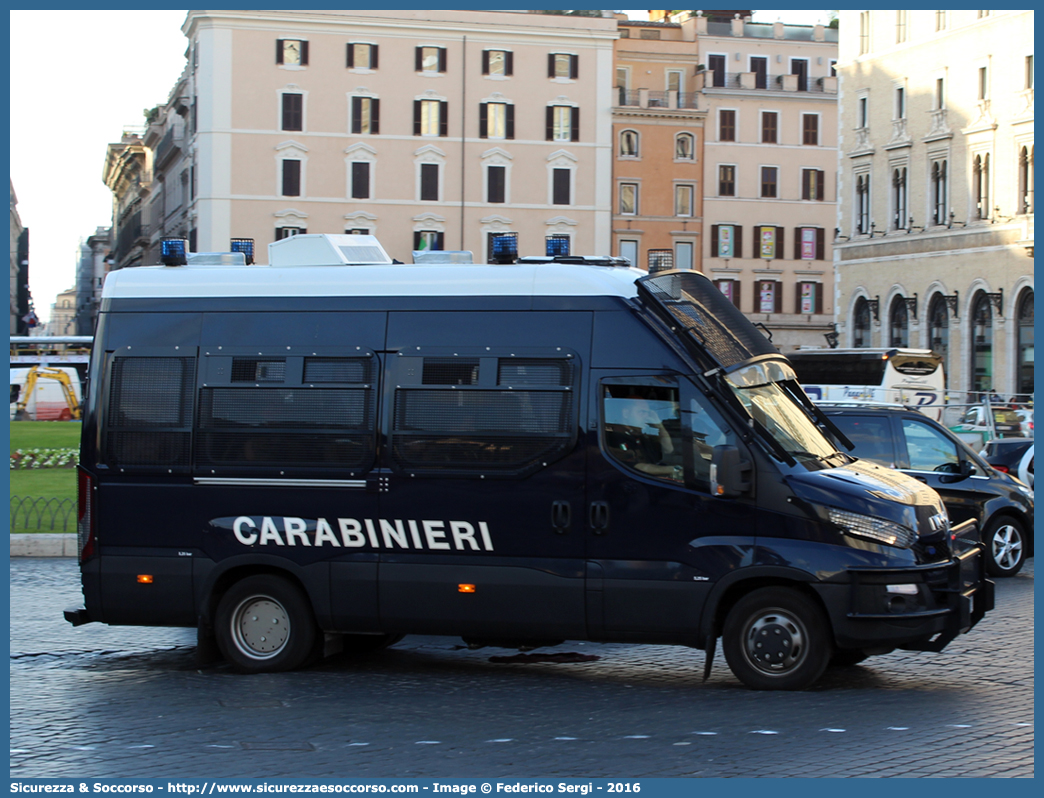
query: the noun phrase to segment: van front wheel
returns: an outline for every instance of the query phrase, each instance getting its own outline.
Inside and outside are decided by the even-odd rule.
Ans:
[[[726,659],[734,675],[750,688],[764,690],[799,690],[809,687],[822,675],[830,661],[833,649],[828,623],[819,607],[809,598],[793,589],[770,587],[756,590],[740,599],[727,616],[723,633],[723,646]]]
[[[248,577],[233,585],[219,602],[214,626],[219,647],[224,657],[238,671],[248,673],[273,672],[291,670],[303,664],[311,655],[317,639],[317,629],[308,599],[297,587],[284,578],[265,574]]]

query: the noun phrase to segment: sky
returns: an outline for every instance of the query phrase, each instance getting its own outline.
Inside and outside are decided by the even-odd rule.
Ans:
[[[181,31],[187,10],[46,11],[10,11],[11,107],[10,170],[22,223],[30,229],[30,288],[39,318],[47,320],[57,293],[74,286],[80,242],[112,222],[112,195],[102,180],[107,144],[119,142],[124,129],[143,130],[143,110],[165,102],[184,66],[187,41]],[[755,11],[754,21],[773,22],[778,18],[792,24],[827,23],[828,11]],[[631,19],[647,19],[646,11],[627,11]]]

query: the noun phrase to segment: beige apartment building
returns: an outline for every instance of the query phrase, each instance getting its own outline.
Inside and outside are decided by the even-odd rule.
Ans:
[[[848,346],[908,346],[934,349],[944,355],[949,387],[954,391],[995,391],[1005,396],[1033,392],[1033,84],[1034,16],[1033,11],[905,11],[842,11],[839,71],[841,104],[838,226],[842,232],[834,249],[837,284],[837,314],[842,342]]]
[[[707,114],[703,177],[703,270],[753,321],[762,323],[772,332],[773,342],[784,352],[802,345],[827,345],[823,335],[833,332],[833,294],[832,247],[836,215],[837,129],[837,29],[814,26],[752,23],[748,17],[723,18],[723,12],[697,13],[695,22],[700,71],[696,77],[701,107]]]
[[[698,108],[695,81],[698,58],[696,46],[696,22],[693,18],[681,23],[627,21],[618,17],[619,37],[615,44],[615,86],[613,110],[613,253],[628,259],[632,264],[650,270],[672,268],[700,270],[702,266],[703,144],[706,111]]]
[[[164,187],[153,186],[152,197],[165,196],[168,205],[154,216],[152,232],[179,212],[194,250],[226,250],[232,237],[254,238],[262,260],[267,243],[292,234],[362,232],[376,235],[392,256],[408,262],[416,249],[472,250],[476,260],[490,256],[491,234],[516,233],[519,254],[544,254],[548,239],[556,239],[573,254],[608,254],[610,246],[611,116],[615,20],[509,12],[422,10],[396,11],[190,11],[182,29],[189,40],[187,69],[163,112],[168,124],[159,137],[154,179],[160,181],[162,142],[169,136],[165,155],[173,165]]]

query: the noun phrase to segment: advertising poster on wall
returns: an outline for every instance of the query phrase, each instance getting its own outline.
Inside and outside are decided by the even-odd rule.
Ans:
[[[801,228],[801,260],[811,260],[815,259],[816,251],[816,228]]]
[[[733,257],[734,229],[733,225],[720,225],[718,229],[718,254],[720,258],[729,258]]]
[[[815,303],[815,293],[816,283],[806,282],[801,284],[801,314],[810,314],[814,313]]]
[[[776,256],[776,229],[773,227],[764,226],[760,228],[760,257],[764,259],[774,259]]]
[[[759,311],[765,313],[771,313],[775,311],[775,299],[776,283],[771,281],[764,281],[759,284]]]

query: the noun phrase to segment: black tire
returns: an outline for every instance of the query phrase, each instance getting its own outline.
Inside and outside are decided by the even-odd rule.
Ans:
[[[820,608],[813,600],[790,588],[770,587],[756,590],[740,599],[727,616],[723,632],[723,650],[730,669],[749,688],[761,690],[799,690],[807,688],[817,681],[828,666],[833,650],[829,625]]]
[[[829,664],[830,667],[850,667],[862,663],[870,656],[861,649],[836,649],[831,658]]]
[[[246,673],[277,672],[295,669],[310,659],[316,647],[317,629],[309,601],[299,588],[283,577],[263,574],[248,577],[234,584],[224,595],[218,605],[214,627],[218,645],[223,656],[236,670]]]
[[[993,519],[988,523],[982,538],[986,546],[986,569],[989,574],[996,577],[1012,577],[1021,570],[1027,557],[1027,541],[1025,529],[1021,522],[1010,516],[1002,516]]]

